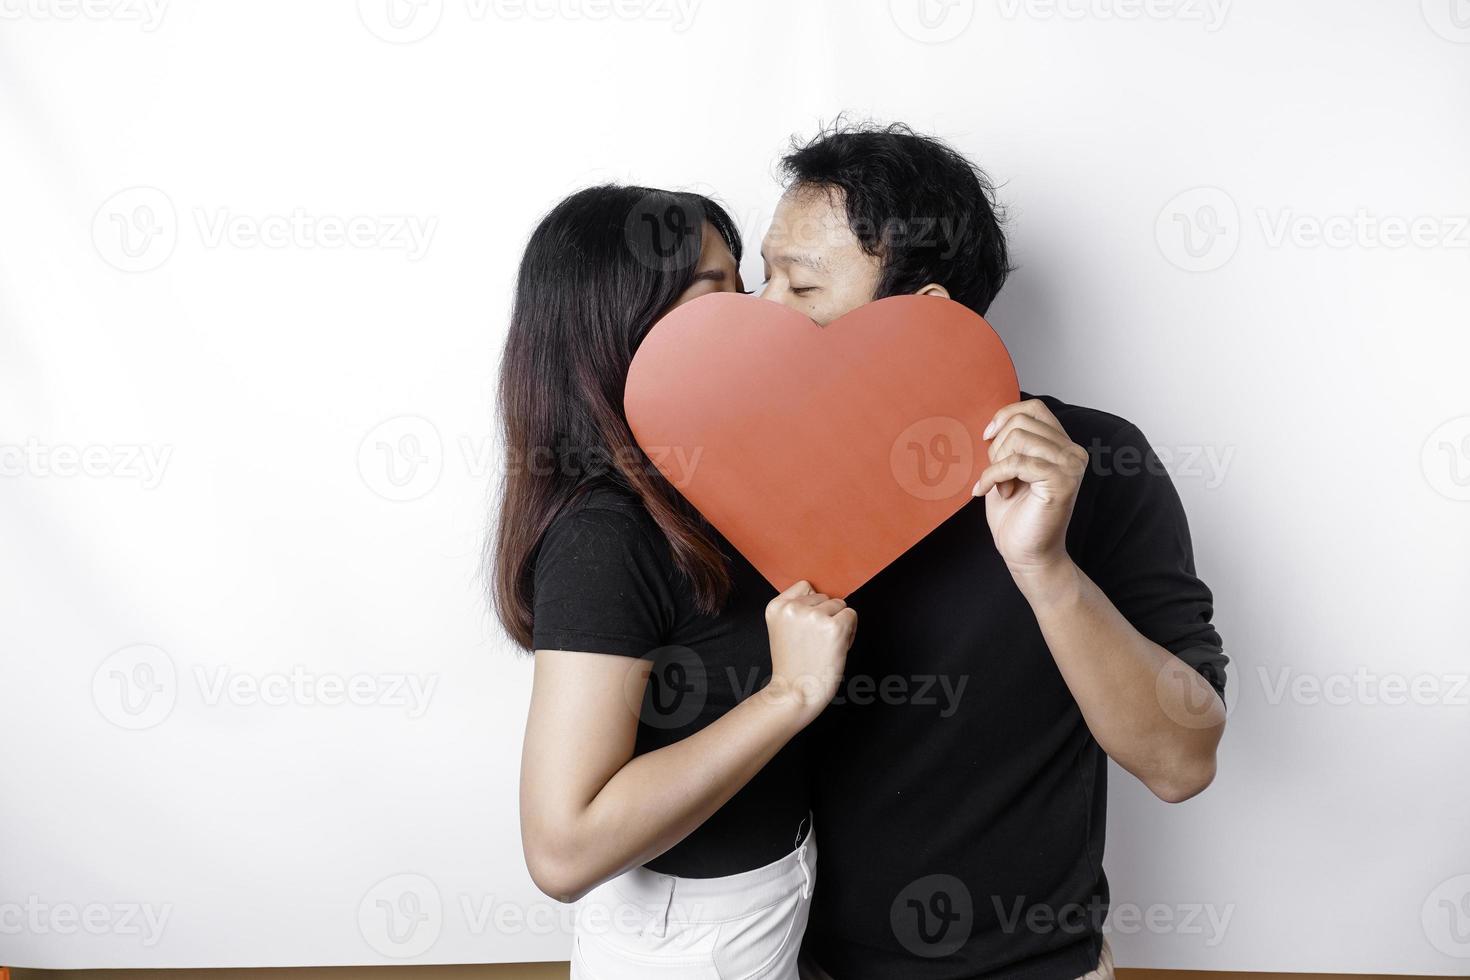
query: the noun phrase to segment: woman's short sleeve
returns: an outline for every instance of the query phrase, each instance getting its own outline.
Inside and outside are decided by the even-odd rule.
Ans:
[[[674,599],[670,583],[673,569],[666,550],[653,540],[658,531],[650,522],[621,508],[583,507],[558,517],[544,537],[534,564],[533,648],[605,653],[633,657],[650,657],[667,642],[674,620]]]

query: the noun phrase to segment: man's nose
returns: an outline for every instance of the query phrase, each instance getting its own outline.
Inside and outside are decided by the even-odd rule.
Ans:
[[[783,305],[790,305],[787,301],[790,295],[789,291],[782,289],[773,281],[767,281],[755,294],[758,298]]]

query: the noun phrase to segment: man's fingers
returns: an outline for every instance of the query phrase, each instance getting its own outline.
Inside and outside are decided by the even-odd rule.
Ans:
[[[1061,468],[1055,464],[1035,456],[1023,455],[1012,455],[991,465],[984,470],[972,491],[973,496],[984,496],[998,484],[1007,480],[1020,480],[1028,484],[1040,484],[1050,479],[1063,475]]]
[[[1036,456],[1059,465],[1070,465],[1073,458],[1067,447],[1070,443],[1058,443],[1032,430],[1012,426],[991,444],[989,450],[989,456],[993,463],[1012,455],[1025,455]]]
[[[1018,431],[1032,432],[1038,436],[1059,444],[1068,444],[1070,440],[1066,433],[1061,429],[1033,416],[1021,412],[1013,415],[997,428],[992,438],[991,447],[1003,442],[1011,432]]]
[[[983,433],[982,438],[989,439],[996,435],[1007,421],[1018,414],[1027,415],[1062,431],[1062,427],[1048,407],[1039,399],[1030,399],[1007,405],[998,410]]]

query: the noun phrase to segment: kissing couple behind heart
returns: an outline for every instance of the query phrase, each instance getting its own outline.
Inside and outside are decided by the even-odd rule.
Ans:
[[[1112,977],[1112,958],[1102,933],[1108,894],[1101,861],[1107,755],[1171,803],[1207,785],[1222,724],[1223,651],[1210,621],[1210,591],[1195,577],[1184,515],[1166,473],[1153,467],[1094,466],[1098,459],[1155,458],[1140,432],[1122,418],[1047,397],[1024,397],[908,448],[977,455],[942,522],[843,599],[800,579],[779,591],[680,491],[637,441],[623,406],[631,365],[656,322],[709,293],[744,293],[740,231],[719,203],[698,194],[608,184],[573,193],[544,216],[524,250],[500,375],[499,406],[507,455],[498,522],[486,554],[496,615],[535,666],[519,786],[522,841],[529,874],[547,896],[577,905],[571,975],[584,980],[867,978]],[[1010,271],[995,194],[984,174],[948,144],[898,126],[838,126],[795,148],[781,163],[788,179],[761,250],[765,279],[759,295],[824,326],[886,297],[935,296],[983,316]],[[811,512],[814,542],[867,533]]]

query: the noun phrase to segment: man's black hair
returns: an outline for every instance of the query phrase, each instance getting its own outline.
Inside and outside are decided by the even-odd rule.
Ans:
[[[1011,270],[993,185],[985,173],[954,149],[937,138],[917,134],[906,125],[850,125],[840,121],[804,143],[796,141],[779,166],[790,187],[842,191],[849,226],[867,253],[881,259],[881,279],[874,298],[913,293],[930,282],[944,286],[952,299],[984,315]]]

